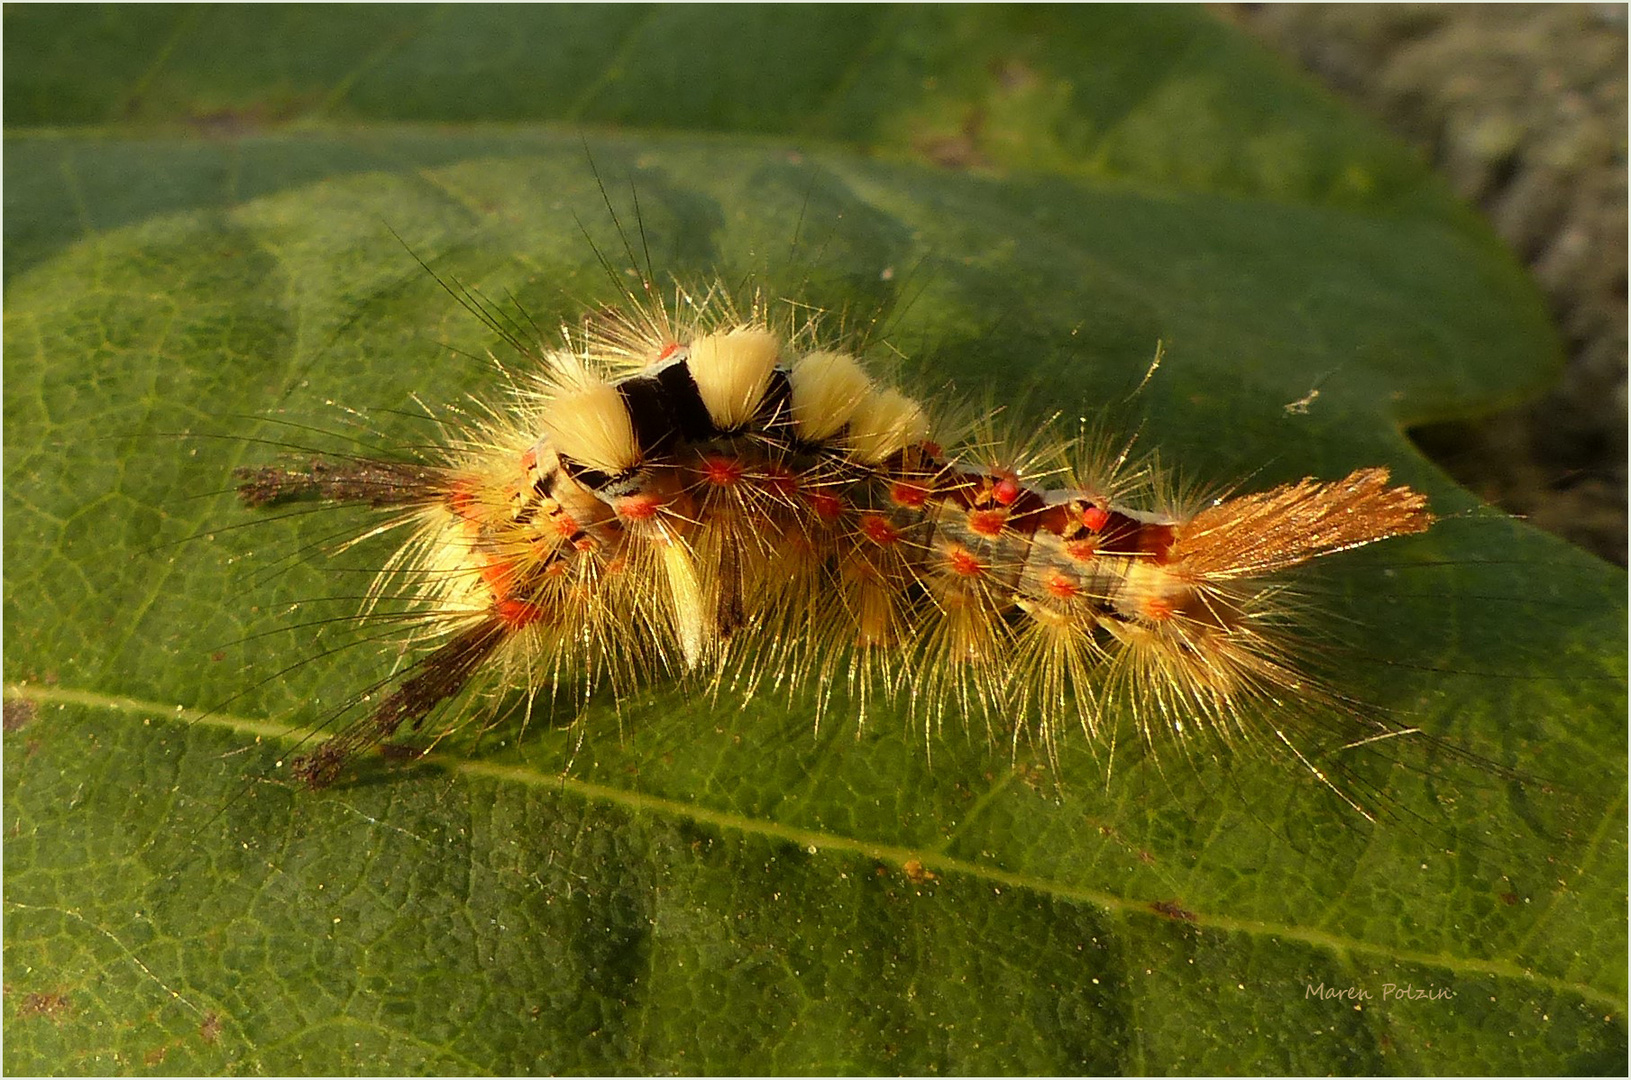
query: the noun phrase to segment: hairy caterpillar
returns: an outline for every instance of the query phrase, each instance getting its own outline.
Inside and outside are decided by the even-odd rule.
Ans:
[[[468,518],[450,503],[450,482],[460,471],[491,487],[485,505],[466,502],[486,521],[510,512],[509,493],[536,481],[523,462],[546,432],[543,414],[564,397],[581,390],[621,397],[613,385],[640,375],[670,345],[691,337],[756,327],[776,340],[789,378],[792,366],[810,352],[854,353],[875,373],[895,357],[930,356],[933,368],[917,384],[942,389],[951,375],[995,401],[1046,396],[1046,412],[1122,401],[1132,382],[1083,381],[1089,369],[1075,354],[1079,341],[1092,354],[1095,373],[1122,359],[1122,380],[1144,369],[1122,358],[1143,356],[1167,326],[1179,341],[1176,364],[1167,364],[1135,407],[1111,418],[1123,430],[1142,426],[1126,416],[1141,406],[1161,410],[1139,448],[1160,447],[1190,478],[1233,478],[1261,466],[1265,452],[1203,458],[1209,424],[1244,430],[1261,422],[1240,412],[1206,416],[1206,398],[1191,390],[1175,396],[1166,386],[1192,364],[1197,324],[1144,319],[1135,297],[1121,282],[1088,266],[1086,282],[1067,286],[1052,301],[1080,320],[1082,338],[1057,313],[1024,324],[976,319],[936,327],[926,345],[892,325],[880,335],[875,328],[899,315],[887,308],[911,283],[945,311],[947,294],[979,288],[980,307],[1017,302],[1027,295],[1003,277],[964,261],[939,269],[920,286],[915,272],[890,277],[920,249],[874,220],[844,192],[869,190],[860,175],[829,183],[794,161],[795,180],[754,187],[755,206],[780,198],[778,214],[724,228],[718,236],[693,230],[688,217],[669,217],[685,199],[666,196],[660,178],[642,177],[650,193],[639,246],[649,235],[678,280],[707,283],[671,295],[625,243],[626,269],[615,269],[616,297],[609,308],[596,300],[606,290],[546,269],[554,258],[467,262],[442,240],[435,275],[420,268],[397,269],[379,285],[388,289],[379,325],[363,325],[370,346],[357,346],[357,361],[401,370],[390,384],[401,388],[391,398],[359,399],[352,390],[338,402],[387,407],[408,397],[438,403],[487,387],[417,444],[420,452],[382,454],[376,448],[403,437],[373,433],[362,451],[326,456],[315,470],[309,453],[296,463],[252,464],[239,482],[251,503],[315,500],[331,495],[362,507],[355,524],[324,525],[310,548],[346,546],[360,540],[352,582],[389,570],[364,598],[362,589],[330,590],[333,616],[316,606],[288,633],[293,648],[276,653],[287,658],[348,652],[340,679],[314,665],[286,682],[274,675],[279,694],[337,701],[293,712],[315,729],[340,733],[338,742],[303,748],[296,772],[320,785],[341,773],[354,753],[384,739],[386,729],[407,730],[432,710],[442,710],[417,742],[438,741],[475,715],[514,720],[492,729],[501,739],[525,729],[541,711],[557,719],[585,719],[563,749],[558,739],[535,741],[557,764],[578,760],[572,739],[613,728],[620,743],[628,732],[660,732],[658,739],[680,738],[671,721],[686,698],[700,699],[688,722],[705,724],[696,753],[718,742],[716,729],[738,714],[744,726],[780,714],[788,729],[784,739],[808,747],[828,732],[889,734],[878,721],[907,712],[913,717],[920,742],[942,727],[989,748],[975,769],[999,769],[1022,742],[1037,743],[1044,757],[1057,761],[1085,747],[1101,766],[1115,765],[1119,790],[1131,790],[1127,778],[1155,781],[1169,789],[1174,759],[1198,765],[1197,783],[1176,785],[1181,801],[1210,788],[1212,779],[1232,773],[1209,767],[1217,759],[1276,758],[1275,769],[1309,779],[1364,815],[1393,809],[1392,781],[1372,765],[1454,752],[1475,715],[1454,707],[1457,685],[1480,679],[1481,697],[1497,686],[1454,651],[1445,651],[1442,629],[1460,602],[1424,622],[1419,616],[1423,597],[1439,605],[1446,597],[1437,560],[1473,530],[1497,531],[1494,520],[1471,522],[1452,513],[1446,524],[1407,544],[1314,561],[1335,565],[1334,574],[1286,562],[1263,577],[1222,583],[1219,592],[1247,604],[1241,624],[1250,633],[1217,639],[1257,647],[1182,667],[1184,658],[1202,655],[1170,647],[1161,654],[1161,639],[1128,649],[1109,629],[1051,640],[1018,605],[991,600],[983,586],[963,623],[948,620],[909,566],[897,566],[898,594],[907,604],[890,614],[899,614],[898,638],[855,649],[855,581],[846,582],[829,548],[779,565],[804,568],[820,589],[795,589],[796,573],[774,582],[768,609],[737,625],[720,570],[746,553],[753,569],[787,522],[772,520],[770,510],[795,514],[796,534],[819,516],[815,501],[772,493],[746,507],[710,486],[711,513],[701,528],[694,508],[656,514],[644,528],[674,532],[686,551],[677,566],[668,545],[642,544],[633,567],[612,561],[617,583],[578,608],[579,635],[555,641],[554,661],[528,651],[539,646],[543,620],[530,621],[520,632],[481,637],[495,601],[527,601],[509,594],[506,546],[519,540],[499,540],[495,563],[469,551]],[[986,474],[990,501],[998,506],[995,469],[1040,497],[1077,491],[1089,496],[1080,510],[1129,510],[1128,521],[1160,528],[1163,518],[1190,519],[1219,497],[1186,493],[1168,475],[1128,451],[1126,439],[1078,435],[1073,423],[1011,436],[1007,426],[1026,409],[996,416],[929,393],[895,391],[904,416],[922,409],[923,428],[906,430],[939,445],[932,462],[917,463],[919,481],[966,468]],[[1299,492],[1303,509],[1337,496],[1345,477],[1381,498],[1394,487],[1364,465],[1406,459],[1390,456],[1389,439],[1361,442],[1335,454],[1304,438],[1291,440],[1273,479],[1241,481],[1240,493]],[[837,254],[796,263],[791,280],[762,255],[799,236],[812,193],[820,213],[845,220],[844,228],[812,245]],[[864,495],[869,504],[886,481],[858,473],[841,436],[805,494]],[[1308,414],[1281,410],[1282,403],[1307,394],[1308,381],[1271,399],[1275,430],[1299,435],[1344,421],[1329,393]],[[422,336],[409,342],[383,320],[421,321],[424,311],[445,311],[447,321],[435,328],[435,340],[457,342],[454,361],[420,365],[429,345]],[[540,190],[528,173],[455,173],[463,184],[503,189],[507,200],[562,188],[555,181]],[[1518,640],[1500,627],[1543,632],[1539,596],[1525,595],[1522,622],[1485,620],[1488,605],[1476,613],[1479,640]],[[1466,595],[1477,589],[1513,594],[1509,571],[1494,562],[1485,570],[1455,555]],[[332,623],[351,622],[360,602],[366,614],[359,637],[376,642],[371,649],[335,644]],[[1068,259],[1072,255],[1036,239],[1003,259],[1027,268],[1043,257]],[[476,307],[482,319],[448,302],[436,275],[475,281],[465,307]],[[616,509],[577,480],[585,520],[613,522]],[[1423,501],[1400,506],[1400,532],[1419,532],[1431,520]],[[666,495],[693,499],[678,461],[661,466]],[[1020,553],[974,558],[973,570],[1024,571]],[[843,534],[858,552],[882,550],[858,528],[863,514],[854,506]],[[1036,357],[1024,381],[1013,381],[992,365],[1015,364],[1031,349]],[[1523,765],[1548,744],[1531,739],[1498,759]],[[718,271],[758,265],[750,283],[719,284]],[[482,296],[519,292],[515,316],[487,303]],[[504,216],[552,237],[548,215]],[[1258,531],[1265,555],[1295,534]],[[571,327],[564,344],[556,332],[531,324],[536,315]],[[1135,576],[1146,574],[1139,555],[1111,552]],[[396,341],[413,364],[397,364],[378,343]],[[947,758],[944,738],[928,739],[923,756]],[[1074,779],[1092,775],[1079,761],[1054,774]],[[954,250],[961,233],[938,234],[935,248]],[[449,377],[469,371],[469,357],[482,367],[478,382]],[[400,553],[393,558],[375,543],[394,534]],[[952,662],[960,632],[972,662]],[[359,235],[385,232],[376,218],[358,224]],[[934,538],[910,540],[901,549],[925,553]],[[762,455],[763,432],[750,433],[747,449]],[[882,394],[892,382],[880,373],[866,375]],[[311,442],[273,427],[273,441]],[[408,261],[386,233],[394,267]],[[572,235],[566,248],[581,259],[584,238]],[[309,578],[295,606],[317,596]],[[1470,753],[1488,753],[1490,743],[1480,735]],[[333,423],[297,413],[297,425]],[[1003,651],[1024,630],[1026,648]],[[958,213],[942,213],[933,220],[955,226]],[[852,297],[880,306],[847,310]],[[1266,311],[1258,317],[1267,326],[1285,319]],[[1120,255],[1124,266],[1138,266],[1135,251]],[[353,335],[337,323],[336,344]],[[1386,374],[1390,387],[1403,384],[1404,375]],[[1142,757],[1155,769],[1127,768]],[[1500,739],[1528,722],[1499,729]],[[480,354],[496,348],[496,366]],[[745,543],[731,547],[721,537],[733,536]]]
[[[1111,705],[1128,707],[1141,740],[1159,752],[1168,741],[1268,746],[1332,785],[1316,755],[1404,734],[1410,729],[1382,713],[1352,706],[1307,670],[1284,573],[1316,558],[1430,528],[1426,498],[1374,468],[1208,499],[1176,497],[1155,470],[1103,439],[1002,438],[989,418],[950,421],[866,371],[854,342],[824,335],[819,312],[758,296],[740,306],[722,283],[665,297],[646,277],[643,290],[563,331],[564,347],[546,349],[469,297],[465,300],[521,354],[504,403],[457,430],[420,462],[357,457],[238,469],[242,501],[257,508],[302,499],[366,505],[387,512],[379,528],[408,535],[373,585],[366,607],[388,598],[404,602],[417,660],[366,711],[293,765],[309,785],[331,784],[356,753],[411,727],[472,686],[585,701],[603,684],[620,697],[647,680],[675,677],[751,695],[764,683],[814,688],[824,710],[839,687],[863,714],[869,694],[902,699],[931,728],[949,708],[1008,738],[1034,733],[1050,754],[1068,727],[1107,743],[1117,736]]]

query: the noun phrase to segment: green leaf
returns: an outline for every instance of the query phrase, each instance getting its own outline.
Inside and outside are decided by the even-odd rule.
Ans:
[[[795,13],[397,9],[102,10],[6,12],[9,123],[138,122],[158,129],[8,133],[5,490],[6,1069],[13,1072],[1606,1072],[1625,1058],[1624,574],[1474,504],[1415,454],[1400,425],[1492,406],[1543,383],[1556,348],[1533,290],[1506,256],[1398,150],[1193,15],[867,10],[854,25],[812,9]],[[881,309],[916,381],[1013,404],[1023,418],[1105,407],[1192,478],[1254,484],[1384,463],[1453,516],[1426,535],[1343,557],[1320,579],[1352,693],[1479,757],[1468,762],[1418,739],[1352,763],[1389,817],[1371,828],[1310,777],[1260,755],[1118,758],[1111,778],[1081,738],[1068,739],[1058,775],[953,717],[931,745],[896,712],[814,721],[808,697],[716,700],[664,685],[586,708],[581,746],[571,707],[447,741],[422,765],[364,764],[357,780],[317,794],[294,789],[277,768],[306,725],[392,670],[390,645],[344,649],[340,628],[294,627],[354,611],[364,578],[312,555],[359,519],[250,514],[225,494],[232,466],[275,456],[260,440],[423,442],[432,430],[415,411],[490,395],[498,383],[481,356],[503,346],[414,261],[552,325],[614,294],[577,221],[618,267],[625,259],[576,135],[549,128],[470,128],[470,118],[613,120],[683,133],[593,138],[587,148],[630,228],[629,182],[658,272],[755,279],[859,319]],[[1038,171],[968,173],[924,166],[921,132],[1007,86],[1035,95],[975,142],[983,158]],[[171,121],[262,106],[275,86],[300,126],[223,139]],[[44,45],[57,39],[106,49],[75,78]],[[790,134],[837,139],[895,160],[789,146]],[[565,73],[516,43],[595,59]],[[1319,985],[1371,993],[1365,1002],[1310,998]],[[1128,404],[1159,339],[1167,363]],[[415,79],[437,57],[467,82]],[[377,566],[377,544],[333,561]],[[328,51],[287,45],[317,27]],[[1513,783],[1482,760],[1543,779]],[[1382,997],[1408,983],[1432,998]]]

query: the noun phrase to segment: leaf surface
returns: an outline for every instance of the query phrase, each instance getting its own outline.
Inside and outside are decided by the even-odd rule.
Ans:
[[[7,115],[7,185],[5,546],[7,1071],[20,1072],[1592,1072],[1624,1066],[1624,575],[1518,524],[1474,511],[1415,538],[1344,557],[1320,583],[1353,695],[1532,780],[1520,784],[1422,741],[1356,763],[1389,818],[1370,828],[1308,776],[1257,755],[1117,758],[1111,778],[1082,738],[1067,741],[1059,772],[952,716],[931,742],[896,712],[815,722],[808,697],[736,700],[665,685],[586,707],[581,746],[571,706],[444,742],[427,764],[365,764],[355,781],[315,795],[290,788],[277,767],[307,724],[392,670],[390,643],[353,649],[324,619],[353,612],[378,545],[331,562],[316,552],[359,527],[345,513],[255,517],[224,494],[233,465],[272,459],[277,443],[424,442],[434,430],[414,413],[492,395],[498,341],[414,261],[552,326],[615,294],[576,221],[617,267],[626,261],[577,136],[552,127],[475,127],[474,119],[640,124],[642,136],[591,138],[588,150],[630,229],[629,182],[658,274],[754,281],[856,320],[881,312],[910,380],[1008,404],[1026,421],[1106,407],[1193,478],[1258,484],[1385,463],[1448,514],[1473,506],[1402,438],[1403,423],[1485,408],[1540,385],[1556,349],[1536,296],[1512,263],[1405,155],[1199,18],[1094,15],[1038,28],[1033,14],[868,10],[858,25],[647,9],[504,17],[489,9],[346,9],[318,49],[285,47],[312,26],[310,8],[140,13],[115,7],[94,24],[52,8],[7,10]],[[972,144],[983,161],[1030,171],[933,168],[974,101],[989,118]],[[96,42],[107,63],[29,68],[21,42]],[[255,116],[272,84],[289,104],[276,131],[209,129],[200,116]],[[515,42],[593,58],[565,71]],[[1168,362],[1128,404],[1158,339]],[[1318,986],[1369,992],[1369,1001],[1310,997]],[[1012,65],[945,64],[955,52]]]

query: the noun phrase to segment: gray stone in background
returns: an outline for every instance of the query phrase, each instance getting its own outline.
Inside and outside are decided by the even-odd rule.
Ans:
[[[1623,566],[1627,560],[1627,10],[1621,5],[1227,5],[1214,9],[1301,65],[1420,148],[1463,196],[1480,207],[1541,283],[1565,339],[1569,363],[1561,386],[1540,402],[1496,416],[1412,431],[1418,443],[1460,481],[1487,499]]]

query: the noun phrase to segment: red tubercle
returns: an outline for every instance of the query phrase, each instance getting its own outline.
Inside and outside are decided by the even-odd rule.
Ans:
[[[993,538],[1001,535],[1007,521],[1008,515],[1006,510],[970,510],[968,514],[969,529],[977,535]]]
[[[860,532],[879,546],[887,546],[898,542],[901,534],[885,519],[881,516],[876,514],[863,515],[860,521]]]
[[[890,485],[890,498],[893,503],[899,506],[916,509],[924,506],[928,499],[930,492],[927,488],[898,480]]]
[[[741,481],[744,475],[744,468],[741,460],[720,456],[705,457],[702,463],[702,475],[707,482],[716,486],[726,487],[733,486]]]
[[[991,491],[993,499],[1000,505],[1005,507],[1010,506],[1018,499],[1023,490],[1016,478],[1004,476],[997,480]]]
[[[824,492],[816,492],[808,495],[807,500],[818,517],[824,521],[830,522],[835,521],[843,515],[843,503],[838,497]]]
[[[1063,546],[1067,557],[1080,562],[1085,562],[1094,558],[1099,549],[1098,541],[1091,540],[1082,540],[1066,541]]]
[[[554,517],[554,527],[558,535],[564,539],[570,539],[581,531],[579,524],[569,515],[562,513]]]
[[[466,522],[472,524],[479,524],[480,516],[476,504],[476,499],[467,482],[460,481],[447,493],[446,500],[448,508]]]
[[[516,572],[513,561],[493,558],[490,554],[483,560],[480,572],[483,581],[497,598],[506,598],[509,594]]]
[[[510,593],[516,574],[515,565],[510,561],[489,559],[481,568],[481,576],[494,595],[493,612],[511,630],[519,630],[543,618],[545,612],[538,605],[514,598]]]
[[[543,610],[537,605],[524,601],[507,598],[498,600],[493,607],[494,614],[509,629],[513,631],[522,629],[540,620],[543,616]]]
[[[529,473],[535,470],[537,465],[537,455],[535,447],[530,447],[521,454],[520,461],[521,466],[524,471]]]
[[[967,577],[977,577],[982,575],[983,569],[977,557],[966,549],[960,546],[950,548],[945,557],[947,566],[957,575]]]
[[[1089,505],[1081,511],[1080,518],[1082,525],[1090,531],[1095,532],[1101,532],[1109,522],[1110,515],[1108,511],[1099,506]]]
[[[614,510],[619,516],[628,520],[641,521],[653,518],[662,506],[662,502],[657,496],[646,494],[637,494],[618,499],[614,506]]]
[[[925,440],[919,444],[919,448],[928,456],[936,461],[940,461],[944,456],[944,450],[941,444],[933,441]]]
[[[1050,575],[1044,584],[1044,589],[1051,597],[1061,600],[1073,600],[1081,594],[1081,588],[1077,582],[1067,575],[1056,571]]]
[[[669,342],[661,349],[656,358],[656,362],[662,362],[672,357],[681,347],[679,343],[675,342]]]
[[[1169,598],[1152,596],[1144,599],[1140,605],[1140,611],[1145,617],[1154,621],[1167,621],[1173,617],[1175,609],[1173,603]]]

